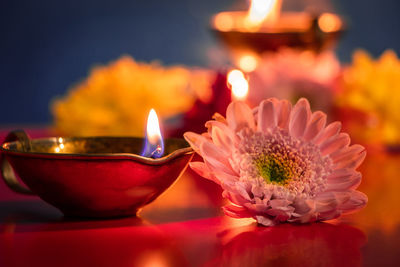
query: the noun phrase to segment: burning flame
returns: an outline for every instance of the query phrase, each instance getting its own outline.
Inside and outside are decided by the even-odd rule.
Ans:
[[[242,100],[242,101],[246,99],[248,94],[249,88],[248,82],[245,77],[243,73],[239,70],[235,69],[235,70],[230,71],[227,76],[227,80],[228,84],[232,91],[232,99],[235,100]]]
[[[264,21],[268,21],[272,23],[278,19],[280,13],[281,1],[283,0],[251,0],[251,2],[246,20],[246,23],[249,28],[259,27]]]
[[[161,133],[159,125],[159,121],[156,113],[154,109],[151,109],[149,113],[148,119],[147,122],[147,135],[148,139],[151,144],[157,144],[157,143],[161,138]]]
[[[162,156],[164,152],[164,146],[162,137],[160,129],[159,122],[157,115],[154,109],[151,109],[148,116],[147,125],[145,146],[143,152],[142,151],[142,156],[155,158],[158,158]]]

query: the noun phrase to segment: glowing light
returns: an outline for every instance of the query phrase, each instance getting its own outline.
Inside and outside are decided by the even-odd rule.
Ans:
[[[237,80],[243,78],[245,78],[243,73],[239,70],[235,69],[233,70],[232,70],[228,73],[227,78],[228,84],[231,85]]]
[[[318,24],[321,30],[325,32],[332,32],[337,31],[341,28],[342,24],[342,23],[339,17],[333,14],[329,13],[325,13],[321,15],[318,20]]]
[[[224,13],[220,13],[215,17],[214,22],[214,24],[216,28],[222,31],[227,31],[231,30],[234,26],[234,20],[231,15]]]
[[[134,266],[153,267],[166,267],[171,266],[168,261],[165,255],[160,252],[156,251],[158,252],[153,252],[143,253],[137,258],[135,263]]]
[[[57,139],[58,145],[55,149],[56,154],[57,153],[60,153],[64,148],[65,147],[63,143],[64,141],[62,137],[60,137]]]
[[[256,56],[250,55],[243,55],[245,56],[241,56],[238,61],[238,65],[240,68],[241,69],[246,72],[250,72],[254,71],[257,67],[258,63],[258,60]]]
[[[268,21],[272,23],[278,19],[280,11],[281,4],[281,0],[252,0],[249,8],[248,15],[246,19],[246,23],[248,28],[259,27],[263,22]]]
[[[164,146],[162,137],[160,129],[159,122],[157,115],[154,109],[151,109],[149,113],[147,123],[146,140],[145,147],[142,153],[142,156],[156,158],[161,157],[164,151]]]
[[[154,109],[151,109],[148,117],[147,126],[147,136],[149,140],[150,143],[155,144],[161,139],[161,133],[159,125],[159,121],[156,113]]]
[[[232,99],[237,100],[242,100],[242,101],[246,99],[248,94],[249,88],[248,82],[245,77],[243,73],[239,70],[233,70],[229,72],[227,76],[227,80],[228,84],[232,91]]]

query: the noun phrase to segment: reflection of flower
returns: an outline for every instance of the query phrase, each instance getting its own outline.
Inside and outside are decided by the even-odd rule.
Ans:
[[[344,225],[333,225],[325,223],[318,223],[306,225],[282,225],[272,228],[265,228],[245,227],[242,232],[235,236],[225,244],[221,245],[221,248],[216,248],[220,252],[216,259],[205,265],[207,266],[228,266],[232,267],[239,266],[359,266],[361,262],[361,256],[360,249],[366,240],[365,236],[359,229]],[[230,233],[222,233],[226,235]]]
[[[185,137],[195,151],[203,157],[204,162],[192,162],[191,167],[201,175],[218,183],[224,190],[223,195],[233,203],[224,207],[225,214],[234,217],[251,217],[266,226],[286,221],[293,222],[304,222],[332,219],[365,206],[367,199],[363,193],[355,190],[361,182],[361,174],[355,170],[365,158],[365,149],[359,145],[350,145],[349,135],[340,132],[340,122],[334,122],[325,127],[326,115],[319,111],[312,113],[307,100],[302,97],[293,108],[288,101],[271,98],[264,101],[252,111],[244,102],[233,102],[228,106],[226,119],[219,115],[215,116],[216,120],[207,122],[208,133],[200,135],[191,132],[185,133]]]
[[[142,135],[144,131],[145,119],[150,109],[155,108],[158,114],[164,119],[189,110],[197,97],[205,97],[209,94],[210,78],[208,72],[200,70],[192,70],[177,66],[165,68],[156,63],[149,64],[136,62],[131,58],[126,56],[107,66],[94,67],[88,78],[74,87],[65,98],[56,100],[52,107],[56,128],[64,134],[73,135]]]
[[[310,51],[297,51],[296,50],[282,50],[278,53],[266,54],[261,60],[258,67],[254,72],[249,74],[250,90],[248,100],[252,105],[257,105],[260,101],[269,97],[276,97],[280,99],[287,99],[296,102],[299,98],[304,97],[310,101],[312,107],[320,110],[329,111],[331,104],[333,85],[340,72],[340,65],[333,52],[327,52],[317,55]]]
[[[341,79],[341,91],[337,101],[338,105],[345,108],[354,110],[359,113],[364,113],[365,121],[361,127],[349,127],[350,130],[354,129],[355,134],[361,139],[368,140],[372,139],[382,138],[385,143],[392,144],[396,144],[400,143],[400,112],[398,112],[398,106],[400,102],[400,62],[395,53],[389,50],[384,53],[378,60],[374,60],[365,51],[355,51],[352,65],[346,68]],[[356,126],[358,121],[353,120]]]

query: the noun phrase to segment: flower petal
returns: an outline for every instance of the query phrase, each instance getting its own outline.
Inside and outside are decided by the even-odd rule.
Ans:
[[[201,155],[200,149],[200,145],[207,140],[204,136],[191,132],[187,132],[183,135],[185,139],[190,145],[195,152]]]
[[[265,192],[264,188],[261,186],[257,184],[252,184],[251,191],[255,198],[256,197],[261,198],[269,200],[272,194],[271,192],[267,191]],[[266,194],[267,192],[267,196]]]
[[[215,182],[215,177],[209,169],[204,162],[190,162],[189,164],[190,168],[194,171],[199,175],[207,179],[211,180]]]
[[[244,205],[248,210],[253,212],[259,214],[265,213],[268,209],[268,206],[267,206],[263,204],[255,204],[248,202],[250,203],[245,203]]]
[[[295,209],[294,213],[295,212],[301,215],[307,214],[308,213],[314,210],[315,206],[315,202],[311,199],[296,199],[292,205]]]
[[[255,119],[256,121],[258,117],[259,106],[257,106],[253,108],[252,113],[253,111],[253,115]]]
[[[243,206],[246,203],[248,203],[248,200],[247,200],[240,195],[239,193],[235,192],[235,190],[230,188],[230,190],[224,190],[222,194],[223,197],[228,199],[229,200],[233,203],[237,205]]]
[[[364,148],[364,150],[360,152],[357,154],[354,153],[354,154],[349,155],[342,160],[341,160],[337,162],[336,161],[335,168],[339,169],[340,168],[346,168],[357,169],[364,160],[366,156],[366,151]]]
[[[318,220],[331,220],[337,218],[341,215],[341,211],[340,211],[336,209],[334,210],[333,210],[326,212],[320,212],[318,216]]]
[[[315,201],[324,202],[329,202],[333,199],[334,200],[336,200],[336,202],[341,204],[349,199],[351,195],[351,191],[335,192],[326,192],[326,191],[317,195],[314,199]]]
[[[356,211],[365,207],[368,201],[368,199],[366,195],[364,193],[357,191],[353,190],[352,193],[351,198],[340,206],[339,209],[345,213],[351,213]]]
[[[321,153],[323,156],[328,155],[343,148],[348,146],[349,145],[351,141],[349,135],[345,133],[340,133],[340,134],[333,136],[325,141],[326,142],[321,143],[320,146]]]
[[[230,103],[227,109],[226,118],[228,124],[230,128],[236,132],[246,127],[253,129],[255,128],[255,122],[252,111],[244,102],[238,101],[237,101]]]
[[[352,174],[341,177],[333,180],[327,179],[328,183],[327,184],[326,191],[343,191],[351,189],[357,188],[361,182],[361,173],[357,172],[353,172]]]
[[[239,177],[235,175],[230,174],[222,171],[214,171],[213,174],[219,182],[218,184],[220,184],[224,189],[228,189],[226,187],[232,188],[233,186],[234,188],[235,181],[236,183],[239,179]]]
[[[303,136],[304,132],[309,120],[311,113],[309,103],[305,98],[301,98],[296,104],[293,109],[291,113],[289,125],[289,131],[292,136],[299,138]]]
[[[220,115],[217,111],[212,117],[214,120],[222,123],[227,125],[227,120],[226,122],[225,116],[224,118],[221,114]]]
[[[279,127],[285,130],[288,130],[289,128],[290,114],[291,114],[292,106],[290,102],[286,100],[282,100],[280,104],[279,112],[277,116],[278,124]]]
[[[212,171],[222,171],[232,175],[235,175],[235,173],[232,169],[230,165],[229,161],[224,153],[214,145],[207,141],[201,144],[200,149],[200,154],[202,155],[203,159],[208,166],[211,170]]]
[[[236,218],[245,218],[252,217],[252,215],[246,208],[239,206],[231,204],[223,207],[222,208],[225,214],[231,217]]]
[[[313,139],[314,137],[318,135],[321,130],[325,127],[326,121],[326,114],[320,111],[316,111],[318,112],[313,113],[309,122],[306,129],[303,137],[305,141],[309,141]]]
[[[306,223],[315,222],[317,219],[317,214],[313,212],[309,212],[294,220],[292,221],[297,222]]]
[[[342,181],[343,179],[346,180],[351,176],[357,173],[354,169],[342,168],[344,169],[340,169],[334,170],[327,178],[327,183],[334,182],[337,180]]]
[[[251,201],[251,198],[245,187],[240,183],[236,183],[235,186],[236,184],[236,191],[244,198],[249,201]]]
[[[215,145],[222,149],[224,152],[225,153],[229,155],[232,153],[231,150],[233,147],[233,142],[231,138],[220,128],[216,127],[213,127],[211,131],[211,137]]]
[[[338,208],[338,206],[347,201],[350,199],[351,193],[350,191],[334,192],[329,192],[325,191],[315,197],[316,205],[316,209],[315,207],[316,212],[326,212],[331,211]]]
[[[234,147],[235,143],[235,139],[236,139],[229,127],[222,123],[215,121],[210,121],[208,125],[211,127],[211,136],[212,140],[215,145],[223,150],[227,155],[231,155],[232,152],[231,152]]]
[[[259,224],[263,225],[264,226],[271,226],[275,225],[274,221],[264,216],[255,216],[255,218]]]
[[[277,124],[277,109],[276,111],[277,104],[277,100],[273,98],[262,101],[259,106],[258,115],[258,119],[257,130],[261,132],[267,132],[268,129],[271,128],[275,127]]]
[[[319,144],[323,142],[331,137],[336,135],[340,132],[341,128],[341,123],[337,121],[330,124],[325,128],[315,137],[313,141],[315,144]]]
[[[330,156],[334,163],[337,163],[341,161],[346,161],[352,158],[362,152],[366,150],[365,149],[363,146],[357,144],[349,147],[344,148],[333,153]]]
[[[286,207],[293,202],[290,201],[285,199],[274,199],[269,201],[269,205],[270,205],[272,209],[279,209],[283,207]]]

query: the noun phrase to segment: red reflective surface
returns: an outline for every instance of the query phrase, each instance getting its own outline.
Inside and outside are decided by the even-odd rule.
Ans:
[[[140,218],[125,218],[109,220],[74,220],[66,218],[57,210],[36,197],[21,196],[12,192],[0,181],[0,266],[256,266],[400,266],[400,249],[400,180],[398,176],[400,169],[400,155],[390,155],[377,151],[370,151],[362,170],[364,179],[360,189],[369,196],[369,205],[360,212],[332,222],[301,225],[292,225],[286,224],[271,228],[260,227],[248,220],[235,220],[221,215],[219,207],[222,201],[219,197],[219,189],[207,181],[202,180],[188,172],[173,186],[140,213]]]

